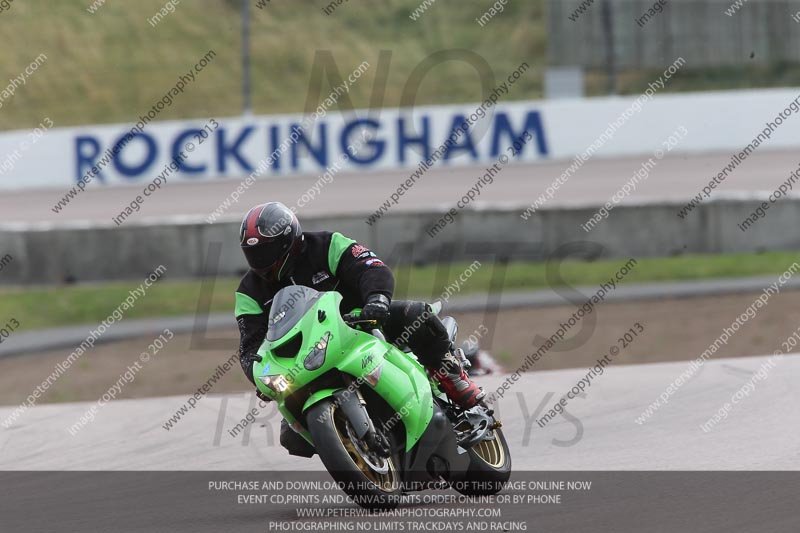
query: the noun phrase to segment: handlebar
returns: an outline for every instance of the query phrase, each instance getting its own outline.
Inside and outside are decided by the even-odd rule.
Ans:
[[[342,316],[343,320],[350,326],[357,325],[364,325],[368,326],[377,327],[379,323],[375,320],[369,320],[361,319],[358,314],[348,313]]]

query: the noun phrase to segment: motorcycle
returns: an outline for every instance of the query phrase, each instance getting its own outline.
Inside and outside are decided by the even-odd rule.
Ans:
[[[304,286],[289,286],[280,290],[273,299],[266,338],[258,353],[262,360],[254,364],[253,375],[260,393],[277,402],[279,410],[291,428],[313,446],[327,470],[342,490],[361,506],[370,509],[390,509],[399,505],[403,493],[446,485],[468,496],[492,495],[503,489],[511,474],[511,455],[499,421],[493,417],[493,411],[483,404],[464,410],[449,401],[411,351],[403,350],[386,341],[376,322],[359,319],[359,310],[342,316],[338,309],[343,296],[336,292],[319,292]],[[454,344],[457,326],[451,316],[442,319]]]

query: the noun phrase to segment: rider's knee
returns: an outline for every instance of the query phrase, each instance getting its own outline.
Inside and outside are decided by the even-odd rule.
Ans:
[[[451,348],[450,341],[446,328],[440,319],[433,311],[430,305],[425,302],[417,301],[401,301],[392,304],[396,306],[389,311],[395,322],[390,326],[390,337],[396,345],[407,346],[415,353],[422,363],[428,366],[438,367],[444,354]]]

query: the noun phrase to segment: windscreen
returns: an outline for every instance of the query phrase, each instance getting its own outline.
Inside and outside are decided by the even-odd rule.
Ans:
[[[284,336],[305,314],[315,303],[321,294],[317,291],[306,286],[292,285],[282,289],[274,296],[269,316],[269,327],[266,338],[270,341],[274,341]]]

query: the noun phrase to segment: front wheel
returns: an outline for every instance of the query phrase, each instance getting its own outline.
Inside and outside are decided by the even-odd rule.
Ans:
[[[391,509],[398,506],[402,492],[399,473],[396,468],[393,457],[385,458],[370,449],[368,444],[357,438],[350,424],[337,404],[331,400],[324,400],[313,406],[306,414],[308,428],[320,458],[330,474],[341,486],[342,490],[361,506],[370,509]]]
[[[478,496],[493,495],[501,491],[510,478],[511,470],[511,457],[508,445],[502,432],[499,428],[491,431],[488,438],[480,441],[468,449],[470,464],[466,476],[460,481],[454,483],[453,487],[462,494],[469,496]]]

